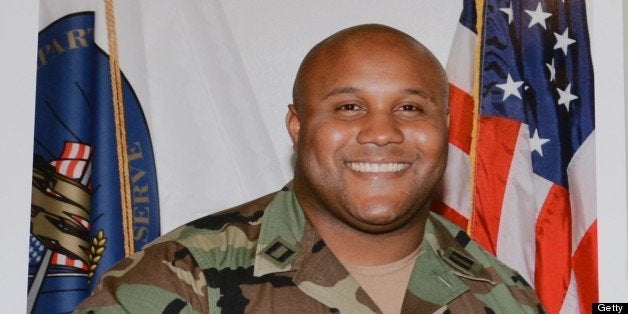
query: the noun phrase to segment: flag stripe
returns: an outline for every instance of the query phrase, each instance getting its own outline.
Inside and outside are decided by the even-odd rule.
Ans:
[[[468,218],[462,215],[455,209],[449,206],[443,202],[438,199],[433,199],[431,205],[431,209],[435,212],[443,216],[449,220],[456,224],[461,228],[466,229],[468,224]]]
[[[474,209],[472,223],[472,237],[491,253],[496,254],[497,240],[503,199],[513,154],[519,133],[520,123],[512,120],[496,117],[481,117],[480,124],[475,180],[477,184],[474,193]]]
[[[61,158],[65,159],[72,158],[73,158],[73,152],[72,152],[74,148],[74,143],[70,142],[66,142],[64,148]]]
[[[455,146],[450,144],[449,147],[448,159],[443,181],[437,194],[441,195],[441,200],[448,208],[455,209],[461,217],[468,221],[471,216],[471,198],[470,181],[471,169],[469,156]],[[462,228],[467,229],[466,223]]]
[[[571,239],[565,236],[571,233],[571,209],[569,203],[569,191],[555,183],[550,190],[546,201],[537,220],[536,233],[536,256],[535,285],[539,297],[550,313],[558,313],[561,307],[569,284],[571,270]]]
[[[50,262],[51,265],[57,265],[70,267],[79,268],[83,270],[88,270],[89,268],[86,264],[79,260],[72,259],[63,254],[59,253],[53,253]]]
[[[80,160],[73,163],[72,178],[80,178],[82,175],[84,171],[86,163],[86,161],[82,160]]]
[[[536,218],[553,183],[532,172],[532,162],[530,157],[529,132],[527,125],[521,124],[506,187],[504,199],[501,211],[496,253],[499,259],[510,266],[518,269],[521,275],[534,286],[534,270],[536,253],[534,247]],[[520,248],[514,251],[512,247]]]
[[[454,85],[450,83],[450,102],[451,106],[450,115],[450,127],[449,136],[450,143],[454,145],[463,151],[468,155],[470,151],[472,138],[474,101],[471,96]]]
[[[572,265],[578,290],[578,295],[580,303],[580,308],[581,312],[585,313],[589,311],[591,302],[599,302],[598,277],[598,261],[596,257],[598,252],[597,239],[597,221],[593,222],[584,235],[572,258]]]
[[[66,145],[70,144],[70,148],[69,154],[67,158],[77,158],[77,157],[80,153],[80,146],[75,144],[76,143],[66,143]]]
[[[477,38],[477,35],[467,28],[461,25],[458,25],[454,34],[454,46],[451,50],[449,58],[446,66],[446,70],[449,82],[464,92],[470,95],[473,89],[474,75],[475,46]]]
[[[64,148],[63,152],[61,156],[61,159],[87,159],[89,156],[89,150],[85,147],[89,146],[87,145],[74,142],[66,142]]]
[[[572,208],[572,248],[574,252],[577,248],[578,244],[584,236],[584,235],[596,219],[596,181],[592,179],[595,178],[595,161],[595,133],[592,133],[584,142],[580,148],[574,155],[569,165],[567,170],[569,178],[570,200]]]
[[[575,277],[575,274],[572,270],[570,277],[569,285],[566,293],[565,300],[562,305],[559,313],[564,314],[569,314],[580,313],[580,305],[578,299],[578,288]],[[590,311],[590,308],[583,312],[586,313]]]
[[[451,220],[462,228],[467,230],[471,213],[471,166],[469,158],[469,154],[471,143],[471,132],[473,125],[473,113],[474,103],[471,94],[473,87],[473,68],[475,43],[477,36],[471,29],[458,23],[454,36],[453,46],[446,66],[446,70],[449,82],[449,95],[450,117],[449,133],[450,142],[447,167],[444,176],[443,183],[437,193],[441,197],[433,201],[433,210]],[[474,19],[469,26],[475,29]],[[473,11],[474,7],[469,8]]]

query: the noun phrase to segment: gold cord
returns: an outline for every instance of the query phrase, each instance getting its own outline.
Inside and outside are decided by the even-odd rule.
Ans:
[[[480,95],[481,81],[482,43],[484,35],[483,25],[484,13],[484,0],[476,0],[476,23],[477,37],[475,49],[474,68],[474,79],[472,95],[474,102],[473,119],[472,138],[470,150],[470,158],[471,168],[470,185],[471,215],[467,227],[467,233],[472,236],[474,222],[476,213],[475,206],[475,187],[476,169],[477,149],[480,124]]]
[[[114,7],[113,0],[105,0],[106,18],[109,52],[111,84],[114,109],[115,129],[117,146],[118,166],[120,182],[120,188],[124,241],[125,257],[134,253],[133,220],[132,205],[130,181],[127,146],[126,128],[120,69],[119,62]]]

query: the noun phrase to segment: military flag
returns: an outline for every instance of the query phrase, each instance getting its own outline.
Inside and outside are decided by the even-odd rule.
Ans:
[[[33,197],[29,276],[29,308],[34,312],[70,312],[90,291],[103,271],[124,256],[120,189],[115,126],[121,123],[113,118],[116,99],[123,99],[127,141],[128,187],[131,197],[132,236],[137,250],[155,237],[191,220],[279,189],[285,183],[278,161],[220,2],[200,0],[184,1],[150,0],[128,1],[86,0],[46,1],[40,3],[40,30],[39,38],[33,182]],[[120,98],[111,84],[116,68],[120,68]],[[112,69],[109,61],[118,63]]]
[[[113,264],[159,235],[159,212],[156,175],[151,140],[141,104],[131,84],[120,71],[116,45],[115,20],[111,1],[40,1],[40,30],[38,40],[35,127],[28,284],[28,313],[69,313],[88,295],[102,273]]]
[[[595,150],[593,74],[584,0],[465,0],[447,67],[450,83],[450,97],[451,113],[449,162],[441,192],[441,201],[436,203],[436,209],[468,230],[472,237],[501,260],[518,271],[535,288],[549,313],[568,313],[587,312],[598,297],[595,174]]]

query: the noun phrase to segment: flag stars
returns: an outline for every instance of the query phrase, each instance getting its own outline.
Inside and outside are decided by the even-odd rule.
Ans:
[[[45,248],[42,243],[37,240],[36,238],[31,235],[30,234],[30,239],[29,258],[32,260],[36,263],[39,263],[42,259],[42,255]]]
[[[508,24],[512,24],[513,20],[513,16],[512,3],[509,4],[511,5],[507,8],[500,8],[499,10],[505,13],[508,17]]]
[[[508,74],[506,82],[502,84],[496,84],[496,86],[504,91],[503,99],[501,100],[505,101],[508,97],[512,95],[520,99],[522,99],[519,91],[519,87],[523,86],[524,81],[514,81],[511,76],[512,75]]]
[[[551,63],[546,63],[546,67],[547,67],[550,73],[550,76],[549,81],[555,81],[556,69],[555,70],[554,58],[552,58]]]
[[[548,29],[546,27],[546,22],[545,20],[551,16],[553,15],[550,13],[544,12],[541,3],[539,2],[535,11],[529,10],[525,10],[525,11],[531,18],[530,24],[529,24],[528,28],[530,28],[535,25],[537,24],[541,25],[544,29]]]
[[[570,109],[570,102],[574,100],[578,99],[578,96],[571,94],[571,84],[570,84],[563,90],[559,89],[561,88],[556,88],[556,89],[559,94],[558,106],[559,105],[565,105],[565,106],[568,112]]]
[[[551,141],[549,139],[541,138],[540,139],[539,133],[537,128],[534,133],[530,140],[531,151],[535,151],[540,154],[541,157],[543,157],[543,152],[542,148],[543,147],[541,146]]]
[[[568,52],[568,46],[576,42],[576,40],[569,38],[568,35],[569,28],[566,28],[566,29],[562,35],[557,33],[554,33],[555,39],[556,37],[557,42],[554,47],[554,49],[562,49],[565,55],[566,56]]]

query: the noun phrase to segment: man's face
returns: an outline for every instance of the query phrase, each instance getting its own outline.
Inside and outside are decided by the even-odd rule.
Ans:
[[[304,208],[326,211],[353,228],[367,233],[380,233],[393,231],[406,225],[425,207],[445,168],[447,151],[447,109],[442,79],[434,63],[410,48],[391,45],[377,48],[357,44],[328,53],[312,66],[305,77],[303,96],[304,104],[298,115],[295,106],[291,107],[287,117],[287,124],[296,149],[295,190]]]

